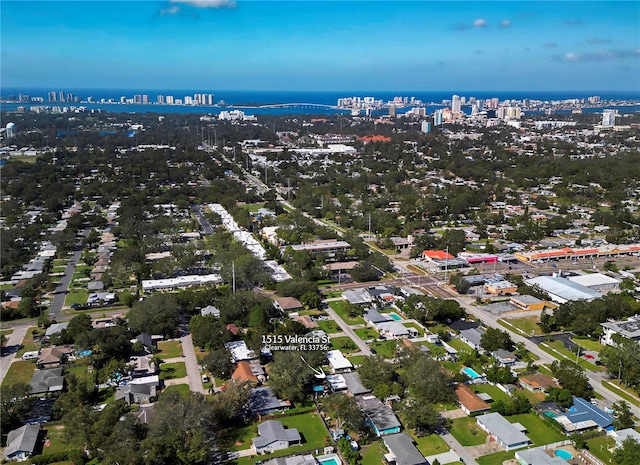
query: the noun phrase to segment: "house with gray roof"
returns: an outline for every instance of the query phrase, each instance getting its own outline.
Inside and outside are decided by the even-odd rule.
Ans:
[[[530,449],[523,450],[515,452],[515,457],[521,465],[569,465],[569,462],[559,457],[549,455],[541,448],[532,448]]]
[[[39,370],[35,371],[30,383],[31,394],[38,394],[60,392],[63,390],[64,386],[63,367],[58,367],[58,368]]]
[[[384,443],[389,451],[384,457],[386,462],[390,465],[428,465],[429,463],[416,447],[412,438],[407,433],[403,432],[401,433],[388,435],[383,438]]]
[[[501,414],[497,412],[484,414],[477,417],[476,420],[479,427],[486,432],[499,444],[507,451],[524,447],[532,443],[528,437],[515,426],[504,418]]]
[[[367,422],[372,428],[378,437],[386,435],[400,432],[400,423],[391,408],[386,405],[379,399],[372,395],[357,398],[357,402],[361,409],[365,414],[367,418]]]
[[[281,422],[276,420],[269,420],[258,425],[258,437],[252,438],[252,448],[256,454],[267,453],[285,449],[294,445],[301,445],[302,439],[297,429],[293,428],[285,429]]]
[[[359,375],[356,371],[353,371],[348,373],[343,373],[342,375],[347,385],[347,388],[350,393],[355,396],[369,393],[371,390],[367,388],[363,385]]]
[[[371,308],[366,310],[363,316],[366,322],[374,326],[378,324],[394,320],[388,315],[384,315],[374,309]]]
[[[348,301],[353,305],[362,304],[366,304],[370,302],[369,296],[365,294],[363,290],[349,290],[345,291],[342,295],[343,298]]]
[[[253,388],[250,393],[249,403],[251,412],[255,415],[265,415],[288,409],[292,406],[290,401],[278,399],[272,392],[270,387]]]
[[[459,335],[460,339],[474,349],[478,350],[482,350],[480,342],[482,335],[484,332],[483,330],[476,328],[467,329],[461,330]]]
[[[7,438],[7,445],[3,454],[3,458],[9,461],[24,461],[33,455],[37,443],[40,430],[40,425],[25,425],[9,432]]]
[[[47,329],[45,333],[45,337],[47,338],[55,334],[59,333],[64,329],[66,329],[69,324],[69,322],[64,322],[62,323],[55,323],[50,325]]]
[[[151,399],[156,396],[156,386],[152,384],[129,384],[119,387],[116,391],[114,397],[115,400],[124,399],[128,405],[137,404],[142,404],[151,402]]]
[[[216,307],[212,305],[210,305],[201,309],[201,316],[205,316],[212,315],[217,318],[219,318],[221,314],[220,310]]]

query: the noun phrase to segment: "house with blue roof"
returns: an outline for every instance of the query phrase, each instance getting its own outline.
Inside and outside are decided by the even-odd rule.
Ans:
[[[597,407],[593,405],[588,401],[579,397],[574,397],[572,406],[562,415],[555,417],[556,421],[561,424],[566,432],[571,433],[596,428],[609,431],[613,429],[613,417],[609,414]]]

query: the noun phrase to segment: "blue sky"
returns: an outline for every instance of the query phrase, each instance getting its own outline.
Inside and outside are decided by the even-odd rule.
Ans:
[[[243,90],[537,90],[640,90],[640,3],[636,1],[611,2],[451,1],[339,1],[174,0],[156,1],[1,1],[1,82],[3,87],[82,88],[115,88]]]

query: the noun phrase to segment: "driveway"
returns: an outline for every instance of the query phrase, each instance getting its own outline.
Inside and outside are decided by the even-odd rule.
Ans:
[[[363,354],[368,356],[372,355],[370,348],[365,344],[363,340],[359,337],[349,325],[345,323],[331,307],[327,306],[326,311],[332,320],[334,320],[346,335],[350,337]]]
[[[11,364],[14,360],[17,352],[30,326],[27,323],[26,325],[14,326],[13,331],[8,337],[8,341],[3,351],[4,356],[0,360],[0,384],[2,383],[8,371]]]
[[[192,392],[197,392],[204,395],[208,394],[207,390],[203,388],[201,373],[199,369],[191,334],[181,337],[180,340],[184,357],[183,361],[185,362],[189,387]]]

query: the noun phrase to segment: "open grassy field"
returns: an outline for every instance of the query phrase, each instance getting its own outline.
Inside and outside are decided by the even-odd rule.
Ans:
[[[385,341],[376,341],[369,345],[371,349],[375,350],[377,354],[385,358],[390,359],[396,356],[397,340],[387,340]]]
[[[177,391],[181,396],[185,397],[189,395],[190,391],[189,385],[187,384],[177,384],[179,385],[174,385],[166,387],[163,391],[163,393]]]
[[[418,333],[418,337],[423,337],[425,332],[424,331],[422,328],[415,323],[411,322],[407,322],[409,323],[402,323],[403,325],[404,326],[408,328],[414,328]]]
[[[441,436],[437,434],[433,434],[425,436],[419,437],[415,436],[414,432],[410,431],[411,435],[416,442],[418,450],[426,457],[432,455],[448,452],[450,448]]]
[[[379,335],[377,331],[372,328],[359,328],[361,329],[356,329],[355,332],[361,339],[365,340],[376,339]]]
[[[365,357],[364,355],[355,355],[357,356],[352,356],[348,357],[348,359],[354,366],[362,364]]]
[[[7,386],[19,383],[29,384],[36,368],[34,361],[30,360],[25,361],[17,360],[12,363],[2,383],[3,386]]]
[[[158,344],[158,356],[163,359],[167,359],[180,357],[183,355],[182,348],[180,341],[159,341]]]
[[[381,465],[384,456],[387,452],[385,447],[382,441],[378,440],[368,445],[363,447],[360,451],[361,457],[361,465]]]
[[[175,379],[179,379],[187,376],[185,362],[178,362],[176,363],[169,363],[161,364],[160,369],[160,379],[162,380]]]
[[[486,440],[487,434],[478,427],[475,418],[463,417],[461,418],[457,418],[452,421],[452,425],[450,431],[453,436],[464,446],[471,446],[484,444]]]
[[[576,337],[578,336],[572,338],[572,341],[586,350],[591,351],[600,352],[604,346],[598,341],[583,337]]]
[[[517,328],[527,335],[541,335],[543,334],[538,324],[539,320],[539,316],[532,316],[534,317],[514,318],[505,318],[504,321]],[[501,324],[502,324],[502,320],[498,320]],[[508,325],[505,327],[509,327]]]
[[[330,334],[340,332],[342,331],[336,322],[332,320],[319,320],[318,324],[320,328],[321,329],[325,331],[325,333]]]
[[[612,381],[602,381],[602,385],[606,387],[606,388],[622,397],[627,401],[637,406],[640,406],[640,398],[632,392],[622,389],[618,384],[618,380]]]
[[[336,349],[341,351],[345,355],[349,355],[358,351],[359,350],[354,342],[347,336],[337,337],[331,338],[330,342],[331,342],[332,349]]]
[[[567,437],[558,431],[549,427],[534,413],[526,413],[528,414],[513,415],[506,418],[512,423],[518,422],[527,428],[527,432],[526,434],[536,446],[548,444],[565,440]]]
[[[87,301],[89,294],[86,289],[81,289],[75,288],[70,290],[66,297],[65,302],[65,306],[70,306],[74,304],[85,305]]]
[[[348,315],[347,308],[348,302],[344,301],[333,301],[329,302],[329,306],[337,313],[340,318],[348,324],[352,325],[365,323],[364,319],[360,316],[352,317]]]
[[[497,387],[489,384],[478,384],[476,385],[472,385],[472,390],[476,392],[482,392],[488,394],[492,397],[494,401],[502,400],[507,402],[509,399],[509,395],[504,392]]]
[[[502,465],[505,461],[513,459],[515,456],[515,451],[510,451],[508,452],[500,452],[480,457],[475,460],[480,464],[478,465]]]

